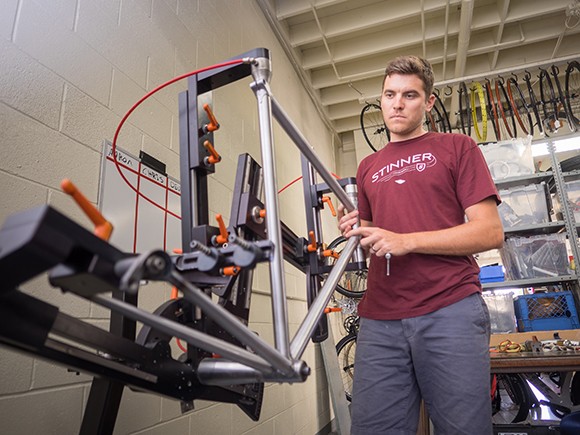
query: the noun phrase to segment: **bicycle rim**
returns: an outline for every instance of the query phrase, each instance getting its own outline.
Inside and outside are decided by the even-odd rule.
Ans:
[[[498,115],[497,111],[497,107],[495,103],[491,83],[489,80],[486,80],[485,88],[486,90],[488,106],[487,107],[488,112],[492,121],[492,127],[494,131],[497,141],[501,141],[501,134]]]
[[[381,107],[376,104],[368,103],[370,104],[365,105],[360,114],[360,122],[363,135],[367,143],[374,152],[375,152],[383,148],[389,142],[389,135],[388,130],[384,123]]]
[[[349,271],[345,271],[337,284],[336,291],[345,296],[357,299],[363,296],[367,288],[367,280],[368,270],[355,270]],[[347,238],[340,236],[331,242],[328,246],[328,248],[340,254],[346,245]],[[332,265],[334,261],[333,257],[328,257],[329,264]]]
[[[507,89],[509,100],[513,110],[513,112],[524,134],[529,135],[527,134],[533,135],[533,122],[530,114],[528,110],[524,95],[517,82],[514,78],[509,78],[507,84]]]
[[[524,78],[528,92],[529,100],[530,103],[529,106],[532,110],[536,121],[535,124],[538,129],[541,136],[545,135],[542,123],[542,119],[539,112],[538,107],[538,101],[533,90],[533,87],[530,80],[531,76],[528,72]]]
[[[439,131],[444,132],[451,133],[452,129],[448,113],[443,102],[437,93],[434,93],[436,99],[435,102],[434,107],[441,116],[440,126]]]
[[[503,121],[507,133],[510,138],[515,138],[517,135],[517,131],[513,111],[509,102],[509,98],[501,80],[495,80],[496,97],[498,105],[499,113]]]
[[[342,379],[346,397],[348,401],[352,401],[352,393],[354,374],[354,367],[356,348],[356,343],[357,335],[347,335],[340,340],[336,345],[336,349],[341,377]]]
[[[436,132],[438,131],[435,119],[432,113],[432,111],[426,111],[425,114],[425,126],[427,130],[427,131]]]
[[[459,85],[459,116],[460,126],[463,134],[470,136],[471,134],[471,125],[470,121],[471,117],[470,109],[469,94],[465,82],[461,82]]]
[[[487,139],[487,114],[485,102],[485,98],[482,86],[479,82],[474,82],[471,91],[471,113],[473,121],[474,128],[476,136],[479,142],[485,142]],[[482,129],[480,132],[477,113],[476,100],[476,95],[479,103],[481,118],[481,123]]]
[[[580,130],[580,64],[576,61],[571,61],[566,69],[565,84],[565,95],[567,110],[574,124],[576,131]]]
[[[557,93],[558,108],[563,108],[557,111],[557,116],[564,119],[568,124],[570,131],[573,132],[575,131],[575,124],[572,118],[571,112],[569,113],[564,94],[559,78],[559,70],[557,66],[553,65],[552,64],[551,69]]]
[[[553,132],[557,131],[560,126],[557,113],[558,113],[557,104],[552,82],[548,73],[546,70],[541,70],[539,77],[540,85],[540,98],[544,117],[543,121],[544,125],[544,129]]]

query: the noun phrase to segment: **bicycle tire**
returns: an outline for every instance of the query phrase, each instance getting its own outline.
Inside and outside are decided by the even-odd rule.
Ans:
[[[543,116],[544,130],[548,129],[551,132],[557,132],[560,127],[560,123],[558,119],[558,112],[557,103],[552,82],[549,75],[548,71],[541,69],[539,74],[540,92],[540,100],[544,117]]]
[[[479,142],[485,142],[487,139],[487,112],[486,107],[485,98],[482,86],[479,82],[473,82],[471,89],[471,114],[473,121],[474,129],[476,137]],[[480,132],[479,127],[476,104],[476,97],[477,95],[480,109],[482,130]]]
[[[517,409],[511,423],[518,423],[524,421],[527,417],[532,406],[535,402],[535,398],[530,388],[527,384],[525,378],[522,374],[498,374],[498,388],[505,391],[504,395],[500,394],[501,400],[508,398]]]
[[[513,111],[509,102],[509,98],[505,89],[503,85],[503,79],[495,80],[495,85],[497,105],[499,110],[498,111],[504,124],[507,133],[510,138],[514,138],[517,137],[517,129],[513,113]],[[510,127],[508,119],[512,120],[511,121],[511,129]]]
[[[488,105],[487,106],[488,113],[492,121],[492,127],[494,131],[497,141],[501,141],[501,133],[498,114],[497,111],[497,107],[494,100],[493,91],[491,83],[489,79],[486,79],[486,82],[484,86],[486,91]]]
[[[335,290],[342,294],[342,295],[356,299],[362,298],[367,288],[367,280],[368,270],[364,269],[365,270],[359,270],[345,271],[337,284]],[[328,245],[328,249],[336,251],[339,255],[346,244],[347,238],[340,236],[335,239]],[[333,260],[332,257],[328,257],[331,265]]]
[[[439,126],[439,131],[448,133],[452,132],[451,124],[448,113],[443,102],[439,96],[436,92],[434,92],[435,100],[434,107],[436,111],[441,117],[439,122],[440,128]]]
[[[517,82],[516,78],[510,77],[507,82],[507,91],[509,99],[514,115],[524,134],[529,135],[533,135],[533,123],[531,115],[528,110],[526,101],[523,93]]]
[[[459,118],[460,126],[462,133],[468,136],[471,136],[471,126],[470,119],[471,119],[469,95],[465,82],[461,82],[459,85]]]
[[[352,401],[352,393],[354,374],[354,367],[357,335],[351,334],[342,338],[336,345],[336,351],[343,384],[345,392],[346,398],[349,402]]]
[[[360,115],[360,123],[363,135],[367,143],[374,152],[376,152],[384,147],[390,139],[390,135],[384,121],[381,108],[379,105],[372,103],[368,103],[363,108]]]
[[[551,71],[554,78],[554,83],[556,86],[557,95],[557,99],[559,102],[559,106],[561,105],[563,110],[564,116],[568,124],[570,131],[573,132],[576,130],[574,122],[571,115],[568,110],[565,97],[562,88],[559,78],[559,68],[555,65],[551,65]],[[561,113],[558,109],[558,116],[561,117]]]
[[[529,100],[529,106],[532,110],[536,121],[535,125],[537,126],[540,136],[544,136],[545,134],[542,121],[538,107],[539,103],[535,95],[531,81],[531,74],[526,71],[524,78],[528,92]]]
[[[576,131],[580,131],[580,63],[576,61],[572,61],[567,66],[565,78],[565,96],[567,109],[575,127]]]

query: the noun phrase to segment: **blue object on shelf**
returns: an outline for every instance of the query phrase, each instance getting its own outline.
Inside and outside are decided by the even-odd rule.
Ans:
[[[563,292],[541,293],[519,296],[514,299],[514,308],[519,332],[552,330],[567,329],[578,329],[580,324],[572,293],[568,291]]]
[[[482,283],[497,282],[501,282],[505,280],[503,267],[499,265],[490,265],[488,266],[484,266],[480,268],[480,272],[479,276],[481,284]]]

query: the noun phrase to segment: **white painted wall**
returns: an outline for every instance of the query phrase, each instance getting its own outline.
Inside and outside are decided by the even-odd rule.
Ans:
[[[97,203],[102,140],[111,139],[119,120],[135,101],[159,84],[196,68],[211,65],[256,47],[271,49],[274,73],[271,90],[329,168],[334,171],[334,155],[330,135],[253,0],[0,0],[0,184],[0,223],[11,213],[45,203],[52,205],[90,228],[88,221],[59,187],[60,179],[70,177],[93,203]],[[181,415],[178,402],[125,389],[115,434],[316,434],[331,421],[325,378],[318,348],[310,344],[304,357],[314,372],[303,385],[267,385],[262,418],[255,424],[233,405],[197,402],[195,411]],[[90,376],[73,374],[58,366],[0,347],[0,432],[8,434],[70,434],[78,432],[89,390]],[[247,151],[260,161],[255,97],[249,87],[248,79],[214,92],[214,110],[222,127],[216,134],[216,145],[223,158],[210,182],[210,211],[222,213],[228,222],[232,187],[238,153]],[[179,176],[177,94],[186,88],[185,81],[169,87],[142,105],[129,119],[120,136],[119,145],[136,155],[140,149],[167,163],[169,175]],[[109,314],[103,309],[49,287],[43,275],[24,286],[23,290],[58,306],[64,312],[106,328]],[[251,328],[272,343],[269,278],[266,267],[257,268],[251,315]],[[299,153],[275,124],[277,174],[280,187],[301,175]],[[304,275],[288,265],[286,276],[291,334],[295,331],[306,310]],[[281,194],[281,217],[296,233],[306,235],[301,184],[296,184]],[[140,297],[140,306],[152,310],[169,297],[168,286],[147,286]],[[324,227],[327,232],[337,231],[331,217],[324,216]]]

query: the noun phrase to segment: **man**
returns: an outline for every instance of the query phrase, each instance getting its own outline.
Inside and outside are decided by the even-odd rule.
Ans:
[[[432,67],[426,60],[412,56],[396,58],[386,68],[381,99],[383,117],[392,139],[385,148],[365,158],[357,170],[358,209],[340,218],[339,227],[345,237],[361,236],[360,244],[371,254],[368,278],[368,289],[358,308],[361,322],[357,345],[352,410],[352,435],[387,434],[416,435],[420,400],[424,401],[438,435],[488,435],[492,434],[489,359],[489,314],[482,298],[477,265],[471,254],[501,247],[503,243],[503,231],[497,208],[499,197],[482,154],[473,140],[464,135],[427,132],[423,127],[424,113],[434,105]]]

